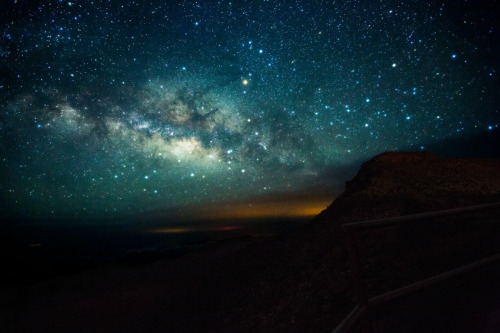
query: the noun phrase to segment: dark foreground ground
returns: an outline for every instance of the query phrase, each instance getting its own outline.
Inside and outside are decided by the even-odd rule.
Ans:
[[[268,238],[241,237],[210,243],[179,258],[164,259],[144,263],[134,262],[116,263],[27,285],[12,286],[1,289],[0,331],[5,332],[275,332],[330,332],[353,307],[349,266],[345,260],[345,251],[334,244],[325,252],[314,252],[312,244],[303,247],[307,231],[303,230],[298,233]],[[498,209],[492,212],[459,217],[459,226],[450,233],[450,224],[457,223],[441,219],[430,223],[426,231],[411,225],[405,228],[393,228],[360,235],[365,279],[371,296],[387,291],[474,260],[498,250]],[[498,332],[500,328],[500,264],[494,264],[456,278],[440,283],[429,289],[406,296],[371,313],[374,332]],[[474,224],[480,228],[471,233],[469,222],[472,218],[477,220]],[[442,235],[443,229],[432,225],[447,225],[447,235]],[[302,259],[316,257],[316,261],[306,262]],[[423,244],[426,250],[416,251]]]

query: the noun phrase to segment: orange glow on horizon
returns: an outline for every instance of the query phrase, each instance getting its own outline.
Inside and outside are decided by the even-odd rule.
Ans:
[[[188,233],[190,232],[201,231],[197,229],[199,228],[189,227],[164,227],[166,228],[161,228],[153,229],[149,230],[149,232],[154,233],[165,233],[169,234],[182,233]]]
[[[199,215],[210,219],[253,218],[301,218],[314,217],[327,207],[331,203],[331,199],[322,200],[309,202],[307,201],[303,202],[297,201],[261,202],[252,204],[236,204],[230,205],[222,209],[212,210],[204,209]]]
[[[317,198],[306,200],[291,199],[287,200],[272,200],[249,203],[235,202],[227,204],[221,207],[216,206],[192,207],[188,210],[190,214],[188,216],[184,215],[187,220],[208,222],[208,224],[200,224],[189,226],[176,226],[155,228],[147,230],[149,233],[166,234],[175,234],[214,231],[233,231],[243,229],[246,227],[245,220],[252,219],[256,222],[263,219],[268,219],[279,218],[277,219],[311,218],[317,215],[331,203],[331,198]],[[228,220],[232,224],[224,225],[224,220]],[[238,226],[238,220],[242,220],[242,224]]]
[[[322,193],[314,193],[308,192],[304,194],[280,195],[270,195],[232,201],[221,202],[210,204],[204,204],[185,206],[179,210],[176,219],[188,223],[183,225],[175,225],[150,229],[148,232],[169,234],[190,233],[212,231],[232,231],[244,228],[247,222],[263,222],[267,219],[279,219],[286,223],[286,219],[310,219],[317,215],[327,208],[331,203],[333,199],[333,195]]]
[[[212,230],[221,231],[229,231],[238,230],[242,228],[243,227],[237,226],[224,226],[220,227],[217,227]]]

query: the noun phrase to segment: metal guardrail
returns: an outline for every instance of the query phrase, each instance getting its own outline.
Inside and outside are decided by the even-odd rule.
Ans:
[[[492,204],[478,205],[461,208],[437,211],[411,215],[349,223],[342,226],[347,238],[347,244],[354,287],[358,304],[341,322],[332,333],[347,332],[357,323],[364,318],[366,319],[366,313],[372,308],[387,303],[407,294],[426,288],[444,280],[451,278],[491,263],[500,260],[500,253],[493,255],[459,267],[441,274],[436,275],[388,292],[369,298],[368,299],[366,288],[362,278],[361,267],[361,263],[356,236],[356,231],[361,230],[370,230],[388,227],[416,221],[440,217],[448,217],[472,212],[483,211],[496,208],[500,208],[500,203],[494,203]],[[364,320],[362,329],[366,332],[372,332],[371,322]]]

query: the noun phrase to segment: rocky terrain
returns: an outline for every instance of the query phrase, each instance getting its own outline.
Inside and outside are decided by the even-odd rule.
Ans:
[[[377,156],[363,164],[356,177],[347,183],[344,193],[329,207],[318,216],[316,220],[334,220],[338,223],[367,219],[412,214],[422,212],[452,208],[488,202],[495,202],[500,200],[500,159],[444,159],[428,153],[397,153],[389,152]]]
[[[351,289],[350,272],[341,225],[348,222],[416,213],[500,201],[500,159],[444,159],[425,153],[384,153],[363,164],[357,176],[346,184],[345,192],[304,228],[290,235],[267,238],[246,237],[216,242],[176,260],[161,260],[152,264],[118,265],[101,268],[28,286],[2,289],[0,301],[0,331],[5,332],[165,332],[330,332],[352,308],[355,299]],[[404,228],[390,228],[359,235],[363,258],[363,270],[371,294],[376,294],[424,276],[452,266],[498,250],[498,209],[491,211],[459,217],[459,227],[455,227],[456,221],[444,220],[426,221],[427,228],[412,224]],[[387,313],[376,321],[380,327],[390,327]],[[497,322],[481,317],[487,330]],[[481,246],[474,247],[479,238]],[[409,304],[399,306],[404,310]]]

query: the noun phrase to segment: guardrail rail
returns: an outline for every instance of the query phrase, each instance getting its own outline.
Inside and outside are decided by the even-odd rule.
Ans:
[[[365,314],[370,310],[390,302],[400,297],[408,294],[431,286],[442,281],[470,271],[494,262],[500,260],[500,253],[495,254],[464,265],[443,273],[432,276],[411,284],[384,293],[370,298],[368,298],[367,289],[362,277],[362,269],[360,257],[358,249],[357,232],[363,230],[370,230],[389,227],[417,221],[451,216],[500,208],[500,203],[493,203],[446,210],[436,211],[390,218],[378,219],[344,224],[342,227],[345,233],[349,257],[354,290],[357,303],[354,308],[341,322],[332,333],[348,332],[357,324],[361,324],[362,332],[373,332],[372,324]]]

